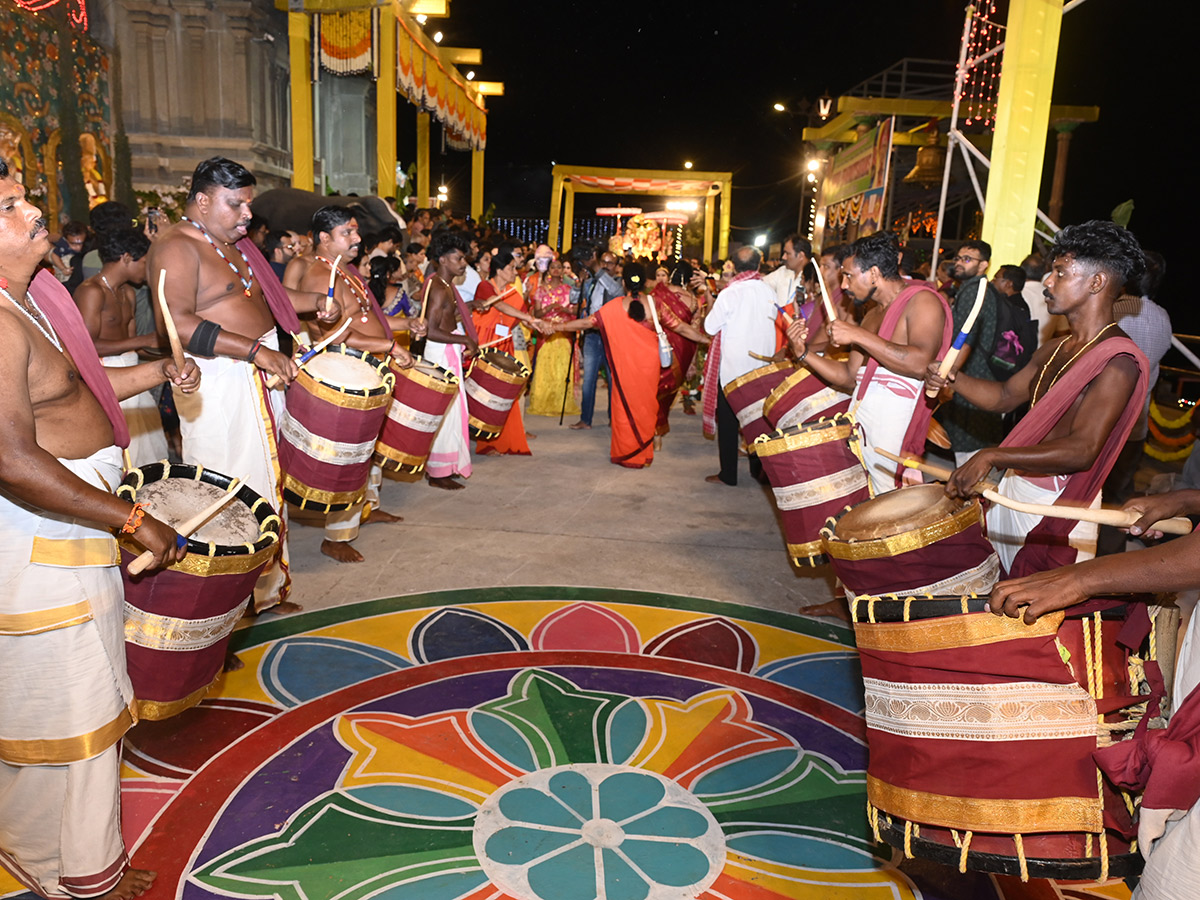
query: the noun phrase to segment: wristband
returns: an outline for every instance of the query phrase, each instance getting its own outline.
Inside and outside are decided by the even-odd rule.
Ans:
[[[220,325],[210,320],[203,319],[193,332],[188,345],[190,351],[200,356],[211,358],[215,356],[215,344],[222,329]]]
[[[142,525],[145,515],[145,505],[140,503],[134,503],[129,515],[120,530],[121,534],[133,534]]]
[[[264,346],[261,340],[255,340],[253,345],[246,358],[246,361],[251,363],[253,362],[258,351]]]
[[[797,364],[804,364],[809,352],[808,348],[806,347],[803,353],[796,360]]]

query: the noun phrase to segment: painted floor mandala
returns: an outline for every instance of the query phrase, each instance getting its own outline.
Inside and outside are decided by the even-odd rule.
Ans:
[[[1041,898],[1129,897],[1123,887],[1018,886],[911,860],[896,868],[891,849],[873,843],[866,825],[862,680],[849,631],[810,619],[691,598],[594,589],[540,587],[451,592],[394,598],[264,622],[234,637],[244,669],[228,674],[219,693],[172,721],[139,725],[125,742],[125,827],[137,864],[160,871],[154,894],[188,900],[277,897],[285,900],[731,900]]]

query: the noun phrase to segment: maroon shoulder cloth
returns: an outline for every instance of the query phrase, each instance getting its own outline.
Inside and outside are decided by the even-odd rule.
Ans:
[[[294,334],[300,330],[300,321],[286,290],[265,257],[251,239],[247,237],[237,242],[235,246],[240,250],[247,260],[253,275],[260,283],[265,301],[277,323],[287,331]]]
[[[1147,391],[1149,365],[1144,355],[1133,341],[1125,337],[1114,337],[1096,344],[1079,358],[1029,411],[1002,442],[1001,447],[1030,446],[1040,443],[1070,408],[1091,382],[1117,356],[1129,356],[1138,368],[1138,379],[1122,414],[1097,458],[1089,469],[1069,475],[1067,484],[1055,505],[1088,505],[1095,498],[1124,444],[1143,407]],[[1067,536],[1077,523],[1073,520],[1046,517],[1030,533],[1025,544],[1017,554],[1007,577],[1014,578],[1071,564],[1075,561],[1075,551],[1068,545]]]
[[[48,269],[42,269],[33,280],[28,291],[50,323],[83,379],[107,416],[113,429],[115,444],[126,449],[130,442],[129,430],[117,398],[80,313],[71,296],[66,289]]]

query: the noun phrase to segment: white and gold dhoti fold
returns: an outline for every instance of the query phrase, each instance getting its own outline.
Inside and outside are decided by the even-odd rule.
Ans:
[[[121,401],[120,405],[130,432],[129,454],[134,466],[140,466],[166,459],[168,455],[168,447],[157,402],[153,393],[146,391]],[[101,361],[105,367],[131,367],[139,364],[139,359],[136,351],[129,351],[120,355],[103,357]]]
[[[286,506],[282,498],[274,424],[283,408],[283,391],[266,390],[257,368],[245,361],[222,357],[211,359],[195,357],[195,361],[201,372],[201,388],[190,394],[175,392],[175,401],[180,421],[183,460],[185,464],[200,465],[231,477],[239,478],[271,504],[285,523],[284,535],[279,544],[279,554],[262,573],[254,588],[254,607],[258,612],[283,601],[290,585],[286,528]],[[278,349],[277,335],[273,329],[259,338],[269,349]]]
[[[444,344],[427,339],[425,353],[426,360],[453,372],[459,379],[459,395],[455,402],[451,404],[436,434],[426,466],[426,472],[431,478],[447,477],[457,473],[468,478],[472,472],[464,371],[462,352],[465,346],[458,344]],[[455,333],[462,333],[460,328]]]
[[[0,855],[0,863],[29,888],[47,897],[95,897],[112,890],[129,865],[120,828],[119,741],[133,722],[133,691],[125,668],[122,584],[116,540],[110,532],[70,519],[36,511],[0,491]],[[84,460],[59,460],[90,485],[111,491],[121,479],[121,451],[113,445]]]

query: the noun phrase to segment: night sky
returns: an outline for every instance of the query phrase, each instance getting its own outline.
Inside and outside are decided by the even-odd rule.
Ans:
[[[796,226],[802,175],[801,119],[774,112],[771,104],[814,100],[827,91],[834,97],[905,57],[955,60],[965,11],[961,0],[841,3],[751,2],[716,15],[707,7],[677,3],[601,5],[574,1],[499,4],[491,0],[453,0],[449,20],[430,20],[426,31],[443,30],[445,45],[483,48],[483,64],[475,68],[480,79],[505,82],[506,96],[490,98],[484,203],[496,203],[500,215],[548,215],[551,163],[677,169],[689,158],[700,169],[734,172],[733,240],[747,240],[764,231],[776,242]],[[1062,225],[1108,215],[1124,199],[1136,201],[1131,227],[1146,246],[1166,253],[1170,272],[1164,292],[1179,291],[1182,254],[1180,199],[1193,196],[1194,179],[1182,131],[1194,105],[1183,96],[1181,48],[1188,36],[1178,14],[1184,5],[1162,1],[1088,0],[1064,18],[1054,95],[1055,103],[1100,106],[1100,122],[1078,127],[1072,141]],[[439,153],[437,128],[433,128],[433,183],[445,176],[454,206],[469,197],[469,153]],[[400,157],[407,164],[412,158],[410,109],[401,113]],[[618,198],[583,195],[577,199],[577,213]],[[1049,137],[1042,208],[1046,206],[1053,163],[1053,138]],[[646,200],[645,208],[660,208],[659,200]]]

